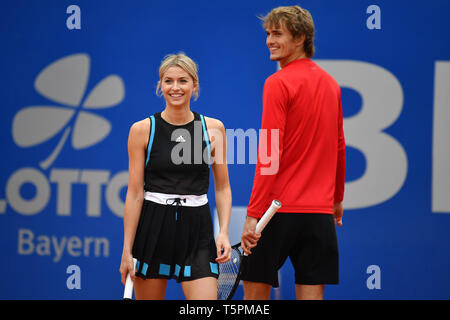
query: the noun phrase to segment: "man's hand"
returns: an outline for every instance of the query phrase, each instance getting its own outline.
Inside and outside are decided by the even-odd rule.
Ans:
[[[244,226],[244,227],[241,239],[241,247],[243,250],[247,255],[251,254],[251,250],[250,249],[254,248],[256,246],[258,241],[261,236],[261,234],[255,232],[257,223],[257,219],[253,217],[247,216]]]
[[[334,210],[333,208],[334,215],[335,225],[342,226],[343,222],[342,224],[343,211],[343,207],[341,202],[334,204]]]

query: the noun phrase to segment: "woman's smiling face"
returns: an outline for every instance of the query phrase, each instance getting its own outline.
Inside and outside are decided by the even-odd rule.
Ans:
[[[192,95],[195,91],[197,87],[192,78],[187,72],[180,67],[174,66],[167,69],[163,76],[161,80],[161,90],[163,94],[166,101],[167,105],[176,106],[188,106]]]

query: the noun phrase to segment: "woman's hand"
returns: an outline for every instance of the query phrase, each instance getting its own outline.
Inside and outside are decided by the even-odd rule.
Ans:
[[[128,252],[123,252],[121,261],[120,270],[119,270],[121,274],[121,281],[124,286],[125,284],[127,275],[130,274],[132,280],[134,283],[135,277],[135,273],[133,259],[132,254]]]
[[[216,261],[219,263],[223,263],[229,261],[231,258],[231,246],[228,237],[229,236],[225,233],[219,233],[219,234],[216,241],[217,255]]]

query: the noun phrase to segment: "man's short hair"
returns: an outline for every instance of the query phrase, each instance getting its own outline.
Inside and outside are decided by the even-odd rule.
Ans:
[[[282,6],[275,8],[265,16],[260,18],[263,22],[263,28],[266,29],[270,27],[280,27],[280,23],[283,23],[290,32],[294,38],[300,37],[301,35],[305,35],[304,50],[308,58],[313,57],[315,49],[314,46],[314,35],[315,31],[313,19],[309,11],[298,6]]]

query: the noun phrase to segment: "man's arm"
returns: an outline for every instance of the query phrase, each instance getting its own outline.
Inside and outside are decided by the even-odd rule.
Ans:
[[[338,151],[337,166],[335,187],[334,202],[334,211],[335,221],[338,226],[342,226],[342,221],[343,211],[342,202],[344,197],[345,179],[346,154],[345,151],[345,140],[343,128],[343,119],[341,99],[339,90],[339,104],[338,127]]]
[[[270,205],[273,199],[269,198],[272,189],[276,179],[283,152],[283,143],[288,101],[288,93],[286,89],[279,78],[274,75],[266,80],[263,93],[263,107],[262,122],[261,126],[262,132],[260,136],[258,151],[258,159],[255,172],[252,192],[249,204],[247,210],[247,216],[241,240],[243,251],[250,255],[250,249],[255,247],[260,235],[255,233],[257,219],[260,218],[265,211]]]
[[[279,78],[274,75],[266,80],[263,93],[263,110],[260,137],[258,151],[258,155],[251,198],[247,210],[247,215],[252,217],[259,218],[270,205],[272,200],[269,196],[275,182],[283,153],[283,143],[286,119],[288,100],[288,94],[287,90]]]

